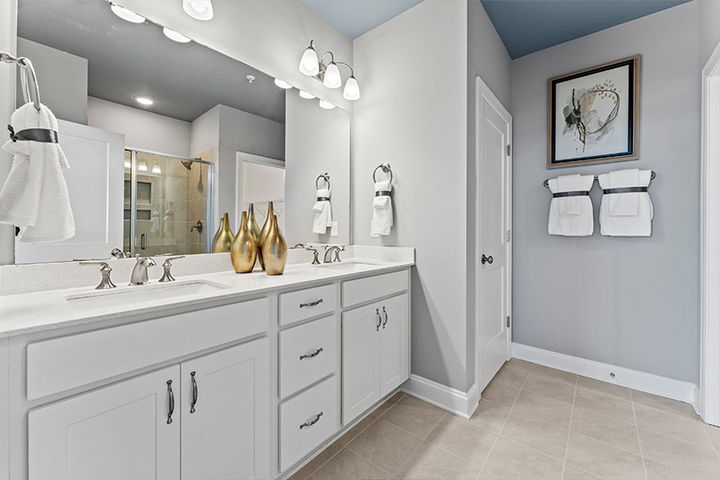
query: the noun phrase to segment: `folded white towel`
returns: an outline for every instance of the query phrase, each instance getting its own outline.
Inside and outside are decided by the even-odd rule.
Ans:
[[[314,217],[312,231],[317,234],[324,234],[327,232],[327,228],[332,226],[332,217],[331,204],[329,200],[323,200],[321,201],[316,201],[313,207]],[[316,198],[330,198],[330,189],[326,188],[321,188],[316,191]]]
[[[631,192],[629,193],[607,194],[603,195],[600,211],[601,234],[608,236],[650,236],[652,231],[652,220],[654,216],[654,208],[648,192]],[[646,187],[650,185],[652,171],[632,169],[604,174],[599,176],[599,182],[602,189],[633,187]]]
[[[21,229],[17,239],[23,242],[48,242],[65,240],[75,236],[75,225],[66,182],[62,170],[69,168],[69,164],[59,144],[20,140],[16,141],[8,140],[2,148],[14,156],[11,170],[0,192],[0,222],[17,226]],[[47,129],[57,132],[58,126],[56,118],[49,108],[42,104],[39,113],[32,103],[27,103],[16,110],[11,117],[11,125],[16,133],[29,129]]]
[[[382,196],[375,196],[373,200],[373,217],[371,221],[371,237],[387,236],[391,234],[391,230],[394,223],[392,197],[383,194]],[[375,192],[392,192],[392,187],[390,180],[375,183]]]
[[[589,236],[593,234],[594,228],[594,215],[592,203],[589,196],[554,197],[551,201],[548,222],[548,231],[551,235],[574,236]],[[578,191],[585,192],[591,190],[594,180],[594,175],[579,175],[575,174],[550,179],[548,183],[551,193],[573,192]]]

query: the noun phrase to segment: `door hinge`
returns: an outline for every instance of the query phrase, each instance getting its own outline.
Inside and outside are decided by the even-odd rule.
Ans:
[[[505,240],[508,245],[511,241],[511,231],[509,230],[507,230],[505,236]]]
[[[510,328],[511,324],[511,318],[512,317],[508,316],[506,318],[506,327],[509,328]]]
[[[509,143],[506,147],[507,157],[511,156],[511,146]]]

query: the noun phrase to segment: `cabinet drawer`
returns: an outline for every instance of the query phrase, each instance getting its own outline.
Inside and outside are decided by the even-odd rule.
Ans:
[[[408,270],[404,270],[345,282],[342,285],[342,297],[343,307],[349,307],[379,298],[408,290],[409,281],[408,276]]]
[[[269,301],[265,298],[192,312],[33,343],[27,346],[27,398],[31,400],[99,381],[209,348],[242,339],[266,331],[269,325]]]
[[[332,312],[336,309],[337,303],[337,289],[336,285],[326,285],[293,292],[280,294],[280,326],[288,325],[307,318]]]
[[[279,354],[280,378],[280,396],[283,398],[336,371],[338,363],[338,337],[339,319],[334,315],[282,331],[279,336],[280,342]]]
[[[284,472],[338,431],[340,427],[337,379],[333,376],[303,393],[281,405],[280,410],[280,470]]]

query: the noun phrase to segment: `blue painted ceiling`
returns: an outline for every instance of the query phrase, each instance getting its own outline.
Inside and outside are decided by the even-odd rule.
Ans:
[[[687,2],[692,0],[481,0],[487,12],[511,57],[515,58],[577,38]],[[423,0],[302,0],[309,6],[337,28],[352,38],[357,37],[421,2]]]

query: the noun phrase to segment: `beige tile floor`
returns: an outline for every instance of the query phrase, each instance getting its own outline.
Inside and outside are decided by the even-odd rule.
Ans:
[[[596,479],[689,480],[720,479],[720,429],[702,424],[689,405],[513,359],[505,365],[483,393],[477,412],[469,421],[455,416],[422,401],[399,392],[294,475],[291,480],[437,479],[441,480],[540,479],[577,480]]]

